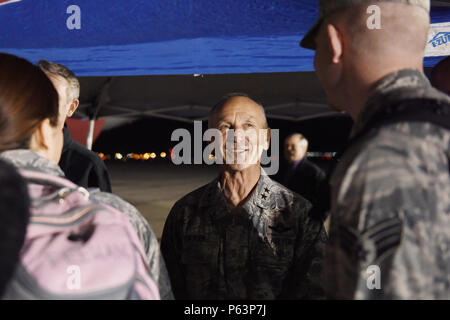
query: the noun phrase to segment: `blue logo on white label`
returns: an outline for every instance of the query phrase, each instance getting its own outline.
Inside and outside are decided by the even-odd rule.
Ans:
[[[450,42],[450,32],[438,32],[429,42],[430,44],[431,42],[434,48],[437,47],[442,46]]]

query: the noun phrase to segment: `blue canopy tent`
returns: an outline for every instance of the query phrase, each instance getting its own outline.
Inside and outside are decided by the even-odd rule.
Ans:
[[[116,0],[0,0],[0,51],[12,53],[26,58],[33,62],[44,59],[61,63],[72,69],[81,79],[82,93],[79,117],[156,116],[185,121],[204,119],[211,105],[223,94],[230,91],[245,91],[258,97],[265,104],[269,117],[287,120],[299,120],[329,113],[319,84],[313,73],[313,51],[301,48],[298,43],[317,18],[317,0],[138,0],[131,1]],[[432,1],[432,23],[450,22],[450,5],[445,1]],[[442,57],[431,57],[424,60],[425,67],[433,67]]]
[[[2,51],[11,52],[35,62],[44,57],[68,66],[80,76],[114,76],[204,74],[290,72],[313,71],[313,51],[300,48],[298,42],[314,22],[317,15],[317,0],[228,0],[224,1],[198,0],[136,0],[132,1],[114,0],[26,0],[11,2],[3,0],[7,4],[0,7],[0,24],[3,31],[0,35],[0,47]],[[441,5],[432,7],[432,23],[450,22],[450,6],[446,6],[443,0]],[[71,6],[75,3],[79,9],[79,29],[69,29],[68,25],[77,17],[78,11]],[[435,57],[425,59],[425,67],[432,67],[439,59]]]
[[[80,29],[68,29],[67,22],[71,15],[67,9],[75,2],[67,0],[54,1],[44,0],[39,1],[24,0],[0,7],[0,23],[4,31],[0,36],[1,50],[23,56],[34,62],[44,57],[67,65],[80,76],[106,76],[245,73],[312,71],[313,52],[299,47],[298,43],[305,31],[313,24],[316,14],[316,0],[245,0],[212,1],[208,0],[140,0],[130,1],[108,0],[81,0],[75,1],[80,10]]]

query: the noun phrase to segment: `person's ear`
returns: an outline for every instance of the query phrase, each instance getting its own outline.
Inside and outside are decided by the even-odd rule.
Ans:
[[[344,47],[342,34],[339,31],[336,27],[336,26],[332,24],[327,24],[326,29],[327,38],[331,54],[331,58],[333,63],[336,64],[340,63],[342,59],[343,53],[343,47]]]
[[[75,112],[77,109],[79,105],[79,99],[75,99],[77,98],[73,99],[71,104],[70,105],[69,109],[67,113],[67,117],[72,117],[72,116]]]

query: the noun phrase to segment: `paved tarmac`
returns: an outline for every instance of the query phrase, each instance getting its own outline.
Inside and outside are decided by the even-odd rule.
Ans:
[[[202,165],[189,165],[177,166],[170,163],[157,163],[149,161],[143,162],[132,161],[125,163],[114,161],[106,162],[111,179],[113,192],[132,204],[137,207],[150,224],[158,239],[161,237],[165,221],[170,210],[176,201],[188,193],[206,184],[216,177],[219,171],[217,167]]]

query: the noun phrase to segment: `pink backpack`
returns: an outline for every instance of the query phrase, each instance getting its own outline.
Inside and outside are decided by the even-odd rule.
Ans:
[[[32,202],[31,217],[21,255],[21,261],[2,299],[62,299],[66,300],[79,299],[160,299],[158,288],[150,275],[148,267],[145,262],[145,253],[135,231],[125,215],[112,207],[89,200],[89,192],[65,179],[47,174],[33,171],[19,171],[27,181]]]

